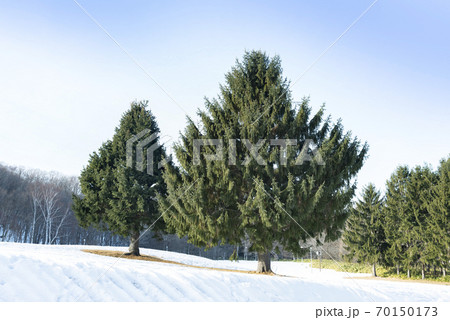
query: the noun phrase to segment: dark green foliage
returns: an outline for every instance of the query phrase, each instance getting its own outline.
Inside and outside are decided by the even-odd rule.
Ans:
[[[426,201],[429,214],[428,224],[427,227],[429,240],[433,245],[429,247],[427,251],[431,259],[434,266],[441,268],[444,270],[448,269],[450,258],[450,194],[450,157],[446,160],[441,161],[437,174],[438,174],[438,181],[431,189],[428,195],[426,194],[428,201]]]
[[[161,208],[168,211],[164,217],[169,228],[181,237],[187,236],[192,243],[208,248],[219,243],[239,244],[245,237],[251,244],[251,250],[262,254],[271,251],[275,242],[294,253],[301,253],[299,241],[325,233],[330,241],[337,238],[347,216],[347,207],[354,194],[355,186],[352,180],[363,164],[368,147],[346,133],[340,121],[333,125],[324,115],[324,107],[312,116],[307,98],[296,109],[292,103],[287,80],[282,77],[281,63],[278,57],[271,59],[262,52],[248,52],[226,76],[226,82],[218,99],[206,100],[206,110],[199,112],[200,128],[190,120],[179,144],[175,145],[175,154],[181,167],[168,166],[164,176],[168,189],[168,198],[161,198]],[[222,139],[224,154],[223,161],[208,161],[204,155],[216,153],[216,146],[206,146],[201,149],[200,165],[193,165],[193,139]],[[295,166],[295,161],[304,156],[301,152],[307,139],[311,139],[318,148],[325,164],[321,165],[318,157]],[[280,146],[270,144],[270,139],[296,139],[297,145],[287,147],[287,164],[282,163]],[[247,160],[249,154],[244,139],[255,145],[262,139],[261,147],[258,151],[262,166],[252,157]],[[236,159],[229,155],[235,147]],[[302,231],[298,223],[308,232]]]
[[[388,247],[386,242],[386,238],[384,230],[383,207],[383,199],[373,184],[370,184],[362,190],[362,197],[352,209],[349,217],[347,221],[346,228],[343,237],[344,242],[349,252],[347,256],[351,259],[355,258],[359,262],[366,262],[372,265],[382,262],[385,254]]]
[[[449,203],[450,188],[449,184],[450,158],[442,162],[436,174],[427,166],[422,167],[418,166],[411,170],[406,167],[399,167],[387,182],[387,186],[384,229],[389,247],[385,264],[389,266],[401,267],[406,270],[409,276],[411,270],[420,270],[423,278],[427,268],[440,268],[444,273],[448,266],[450,242],[449,237],[450,226],[448,220],[450,208]]]
[[[402,264],[406,256],[406,244],[402,239],[407,227],[402,221],[406,220],[408,215],[409,210],[407,198],[407,184],[410,177],[410,173],[408,168],[400,165],[391,176],[386,185],[387,188],[384,214],[385,216],[385,230],[386,240],[389,244],[388,252],[386,255],[386,264],[398,267]]]
[[[149,134],[160,133],[155,118],[147,108],[147,102],[133,102],[129,111],[123,115],[119,126],[115,130],[113,138],[102,145],[99,150],[91,155],[89,162],[82,172],[80,178],[82,197],[74,196],[74,210],[81,226],[86,227],[92,226],[102,229],[107,229],[122,236],[135,236],[146,227],[153,223],[159,216],[159,212],[156,197],[158,193],[164,193],[165,186],[162,177],[161,170],[157,170],[155,164],[154,175],[149,175],[145,170],[142,172],[136,169],[134,162],[132,167],[126,165],[126,141],[146,128],[150,130]],[[157,163],[164,157],[164,150],[160,148],[154,152],[154,163]],[[147,166],[147,159],[144,159],[144,169]],[[159,223],[155,229],[161,228],[163,224]]]
[[[427,207],[429,199],[429,192],[431,188],[436,182],[436,176],[429,167],[422,167],[416,166],[410,173],[410,179],[407,180],[407,196],[406,200],[408,205],[408,210],[401,222],[403,232],[400,238],[406,246],[405,264],[408,269],[414,265],[414,263],[419,263],[422,268],[433,260],[432,253],[434,245],[430,238],[431,236],[429,228],[430,218]]]

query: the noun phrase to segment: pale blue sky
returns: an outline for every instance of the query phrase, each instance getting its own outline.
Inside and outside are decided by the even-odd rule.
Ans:
[[[77,176],[91,153],[112,136],[122,114],[133,100],[148,99],[163,134],[178,139],[178,132],[184,128],[186,115],[96,25],[71,1],[0,1],[0,163],[57,171]],[[344,126],[370,145],[370,156],[358,177],[359,185],[373,182],[380,188],[384,188],[384,183],[398,164],[416,165],[427,162],[434,166],[450,153],[450,2],[443,0],[380,0],[292,89],[295,101],[309,95],[315,111],[323,102],[334,120],[342,117]],[[271,55],[280,54],[285,76],[293,81],[371,4],[373,0],[249,1],[95,1],[79,0],[80,4],[106,28],[142,65],[193,118],[198,107],[203,108],[203,98],[216,96],[225,74],[245,50],[262,49]]]

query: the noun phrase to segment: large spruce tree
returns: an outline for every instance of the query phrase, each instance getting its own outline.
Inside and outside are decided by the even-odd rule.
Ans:
[[[169,230],[176,232],[180,237],[187,236],[190,242],[208,248],[220,243],[239,244],[245,239],[251,242],[250,250],[258,253],[258,272],[270,272],[270,254],[276,242],[285,249],[298,254],[302,252],[298,241],[326,234],[328,240],[337,239],[347,216],[347,207],[354,194],[355,186],[354,177],[362,166],[368,147],[345,131],[340,121],[332,125],[329,117],[324,119],[324,107],[312,115],[306,98],[298,107],[293,104],[287,81],[282,75],[281,63],[278,57],[271,58],[259,51],[247,52],[242,60],[226,75],[226,82],[218,99],[206,100],[206,110],[199,111],[200,123],[196,124],[190,119],[180,142],[175,145],[175,154],[180,167],[168,165],[164,175],[168,193],[167,198],[161,197],[160,202]],[[200,158],[194,154],[194,139],[217,139],[221,141],[221,146],[203,146]],[[223,154],[222,161],[211,161],[209,154]],[[276,144],[283,143],[278,139],[290,139],[284,147]],[[318,146],[314,153],[312,144]]]
[[[144,139],[154,134],[158,135],[159,131],[155,118],[147,108],[147,102],[133,102],[129,110],[123,114],[120,124],[115,130],[113,138],[104,143],[98,150],[91,155],[88,164],[83,170],[80,177],[82,197],[73,196],[73,208],[81,226],[86,227],[93,226],[100,229],[108,230],[125,237],[130,237],[130,254],[139,256],[139,242],[140,232],[155,221],[160,216],[156,196],[165,192],[165,185],[162,179],[161,170],[157,170],[157,164],[164,158],[164,151],[162,147],[155,150],[153,154],[153,174],[148,174],[147,170],[140,170],[135,166],[140,164],[146,169],[150,159],[144,158],[142,162],[136,163],[136,151],[133,147],[132,163],[127,163],[127,141],[142,132],[148,133],[140,138]],[[163,225],[159,219],[155,226],[156,230],[161,229]],[[158,142],[158,138],[151,140],[153,147]]]
[[[370,184],[363,189],[361,198],[352,209],[349,217],[347,221],[346,228],[343,236],[343,240],[349,253],[348,258],[355,258],[360,262],[368,263],[372,265],[372,275],[376,277],[376,264],[383,261],[383,257],[388,247],[386,241],[384,230],[383,205],[383,199],[373,184]]]

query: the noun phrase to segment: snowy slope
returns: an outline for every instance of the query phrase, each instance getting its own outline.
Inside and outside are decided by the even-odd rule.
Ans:
[[[126,248],[114,248],[87,246],[51,246],[9,243],[0,243],[0,301],[368,301],[450,301],[450,286],[427,284],[368,280],[358,279],[361,275],[348,274],[329,270],[310,270],[307,264],[288,262],[273,262],[273,268],[276,273],[290,277],[259,275],[225,272],[152,262],[112,258],[81,252],[80,249],[106,249],[126,251]],[[257,265],[255,261],[215,261],[199,257],[170,252],[146,249],[142,249],[142,253],[192,265],[245,270],[254,270]]]

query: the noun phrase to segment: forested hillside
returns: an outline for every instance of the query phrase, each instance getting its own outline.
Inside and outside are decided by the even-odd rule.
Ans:
[[[39,243],[44,244],[78,244],[115,246],[128,244],[128,240],[109,231],[100,231],[93,228],[84,228],[80,227],[72,209],[72,193],[79,193],[79,183],[77,177],[67,177],[57,173],[48,173],[37,170],[29,170],[0,164],[0,241],[7,242]],[[158,238],[154,238],[153,233],[149,231],[142,235],[141,246],[143,247],[187,253],[215,259],[228,259],[235,247],[227,245],[217,247],[205,252],[203,248],[199,248],[187,243],[186,239],[180,239],[175,235],[165,234]]]
[[[109,232],[98,231],[92,228],[84,229],[79,226],[72,210],[72,193],[78,193],[78,179],[74,177],[66,177],[56,173],[47,173],[36,170],[27,170],[15,167],[0,165],[0,235],[1,241],[9,241],[29,243],[56,244],[84,244],[119,245],[125,243],[123,239]]]

